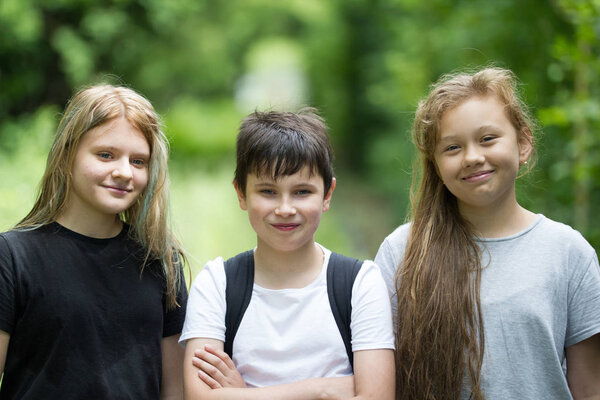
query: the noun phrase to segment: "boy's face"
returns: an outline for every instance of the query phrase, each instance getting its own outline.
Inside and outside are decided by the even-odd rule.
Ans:
[[[294,174],[286,176],[282,176],[275,180],[270,176],[249,174],[247,178],[246,194],[235,184],[241,209],[248,211],[250,223],[257,234],[258,247],[269,247],[273,250],[280,251],[294,251],[313,245],[315,232],[318,227],[323,212],[329,209],[331,196],[335,187],[335,177],[328,193],[324,193],[324,185],[323,178],[318,174],[310,174],[310,168],[306,166]]]

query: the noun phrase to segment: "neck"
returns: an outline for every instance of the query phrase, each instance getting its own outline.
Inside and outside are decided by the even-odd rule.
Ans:
[[[477,207],[467,206],[459,203],[459,210],[462,216],[474,227],[476,235],[483,238],[496,238],[509,236],[525,229],[535,221],[536,215],[520,206],[513,196],[512,200],[486,207]]]
[[[64,213],[56,218],[56,222],[68,229],[83,235],[94,238],[111,238],[117,236],[121,231],[123,224],[116,214],[113,218],[100,217],[96,218],[91,217],[88,215],[82,216],[74,215],[71,213]]]
[[[319,246],[312,241],[301,247],[290,251],[283,251],[272,248],[259,240],[257,246],[254,256],[255,260],[255,282],[261,286],[271,289],[298,288],[304,287],[314,281],[321,271],[323,263],[323,252]]]

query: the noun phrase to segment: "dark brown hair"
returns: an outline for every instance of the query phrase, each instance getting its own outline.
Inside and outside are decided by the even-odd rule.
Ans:
[[[282,112],[276,111],[262,112],[256,111],[243,119],[237,136],[236,153],[236,167],[234,181],[245,195],[247,176],[251,174],[261,175],[268,174],[274,179],[296,173],[305,166],[309,167],[311,174],[318,174],[323,178],[325,193],[329,192],[333,177],[333,155],[324,120],[317,114],[317,110],[313,108],[304,108],[296,112]]]

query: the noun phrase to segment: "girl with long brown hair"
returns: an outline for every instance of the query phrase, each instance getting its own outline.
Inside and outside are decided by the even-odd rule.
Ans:
[[[511,71],[499,68],[487,68],[476,72],[447,75],[434,84],[428,97],[418,105],[412,135],[420,156],[414,172],[411,198],[412,214],[410,223],[400,226],[382,242],[375,260],[382,270],[392,297],[396,329],[397,399],[426,400],[474,399],[478,400],[600,398],[600,271],[595,251],[576,230],[519,206],[515,192],[515,179],[533,164],[535,124],[518,94],[515,76]]]
[[[0,234],[0,373],[3,377],[0,395],[1,399],[181,398],[183,351],[178,342],[185,316],[187,293],[182,272],[184,251],[170,230],[167,163],[168,143],[162,130],[159,117],[148,100],[130,88],[108,85],[98,85],[79,90],[67,105],[49,153],[39,195],[31,211],[10,231]]]

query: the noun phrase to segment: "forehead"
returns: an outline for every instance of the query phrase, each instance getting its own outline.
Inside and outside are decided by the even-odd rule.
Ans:
[[[90,130],[83,135],[79,143],[79,148],[94,146],[119,148],[137,152],[150,154],[150,145],[145,135],[125,118],[118,118],[109,121]]]
[[[448,135],[454,135],[468,132],[480,129],[484,127],[496,127],[499,129],[504,129],[513,128],[505,108],[504,104],[493,94],[488,96],[478,96],[467,98],[454,107],[444,112],[440,120],[440,126],[439,133],[441,138]]]
[[[317,182],[323,183],[323,178],[315,168],[311,169],[308,165],[304,165],[296,172],[289,174],[280,174],[276,176],[274,173],[274,167],[269,172],[265,171],[261,171],[254,173],[250,173],[247,178],[248,185],[253,184],[265,183],[278,184],[282,182],[309,183],[314,184]]]

